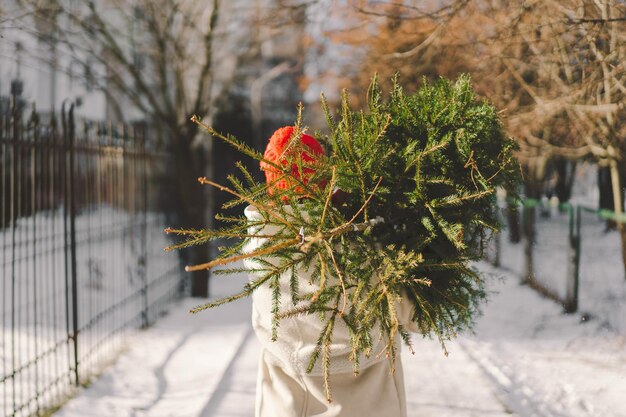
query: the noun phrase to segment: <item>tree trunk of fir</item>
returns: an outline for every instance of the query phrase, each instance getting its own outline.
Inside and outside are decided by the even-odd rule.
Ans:
[[[609,146],[607,150],[610,158],[609,165],[611,176],[612,190],[614,206],[614,212],[618,218],[616,222],[617,228],[620,234],[622,247],[622,258],[624,269],[624,275],[626,280],[626,224],[618,219],[623,214],[623,199],[620,175],[619,166],[615,156],[615,152],[612,146]]]
[[[176,164],[176,169],[175,173],[177,186],[176,195],[171,197],[176,199],[177,227],[183,228],[202,229],[207,228],[207,217],[208,203],[206,195],[206,187],[198,182],[198,178],[206,175],[207,157],[202,146],[197,149],[192,148],[193,139],[198,129],[192,129],[179,136],[179,140],[174,140]],[[187,265],[193,265],[208,262],[210,253],[208,245],[194,245],[181,251],[182,261]],[[209,274],[207,270],[190,272],[191,276],[191,297],[208,297],[208,282]]]

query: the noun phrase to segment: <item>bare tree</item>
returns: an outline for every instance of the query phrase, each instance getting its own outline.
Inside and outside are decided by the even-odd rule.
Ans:
[[[359,28],[369,27],[371,41],[364,62],[367,73],[376,71],[385,77],[399,70],[405,83],[419,83],[420,76],[455,76],[460,72],[471,72],[476,89],[502,110],[507,129],[520,143],[519,158],[525,169],[526,194],[535,198],[541,195],[550,165],[557,165],[565,158],[570,160],[591,159],[610,169],[613,188],[614,211],[620,217],[624,211],[621,180],[626,166],[626,134],[623,121],[626,117],[626,5],[619,1],[570,0],[560,1],[451,0],[432,3],[430,8],[393,2],[355,2],[354,11]],[[364,45],[357,33],[349,31],[340,38],[352,44]],[[626,263],[626,225],[620,224],[625,269]]]
[[[522,144],[522,157],[527,163],[536,160],[565,156],[572,159],[589,158],[610,169],[613,188],[614,211],[618,217],[624,212],[621,180],[626,163],[626,129],[623,123],[626,116],[626,24],[626,5],[622,2],[612,1],[570,0],[566,1],[537,1],[520,4],[515,14],[506,18],[496,26],[504,29],[492,43],[493,63],[503,70],[494,79],[503,81],[512,87],[510,91],[517,91],[521,99],[508,115],[508,126]],[[622,239],[623,259],[626,269],[626,224],[617,222]]]
[[[87,1],[78,3],[64,0],[39,1],[35,0],[20,0],[21,6],[35,14],[36,27],[50,44],[68,54],[83,67],[86,81],[106,95],[111,115],[118,120],[145,119],[157,132],[171,157],[173,166],[168,174],[174,185],[168,189],[168,199],[174,207],[176,227],[203,228],[208,224],[207,198],[196,179],[207,174],[207,150],[198,137],[198,127],[189,120],[194,114],[203,119],[211,115],[214,81],[214,53],[218,19],[222,4],[219,0],[209,2],[190,0],[137,0],[131,3],[120,0]],[[191,277],[191,293],[197,296],[206,296],[208,289],[207,275],[199,273]],[[187,251],[185,261],[192,264],[208,259],[207,247],[198,247]]]
[[[107,97],[108,117],[120,121],[145,119],[159,135],[172,159],[172,166],[168,176],[172,184],[165,191],[177,217],[173,226],[180,228],[208,228],[212,220],[210,198],[205,187],[201,187],[196,178],[211,175],[213,150],[211,144],[190,120],[193,115],[212,122],[221,109],[230,107],[222,102],[229,99],[233,84],[237,83],[238,89],[250,87],[241,78],[263,78],[264,70],[275,76],[271,69],[257,64],[265,40],[276,36],[284,27],[302,22],[309,2],[262,0],[253,2],[238,0],[226,2],[219,0],[92,0],[81,2],[66,0],[16,0],[26,10],[34,14],[39,37],[49,43],[54,50],[68,54],[83,67],[85,81],[104,93]],[[208,246],[193,246],[183,254],[185,263],[194,264],[205,262],[209,255]],[[207,295],[207,272],[193,272],[191,295]]]

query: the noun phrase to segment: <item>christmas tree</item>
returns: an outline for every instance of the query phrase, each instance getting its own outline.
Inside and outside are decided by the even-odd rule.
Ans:
[[[216,216],[228,225],[216,230],[167,230],[187,238],[170,249],[205,243],[215,239],[235,239],[235,244],[220,249],[219,257],[205,264],[187,267],[192,270],[232,265],[216,271],[221,274],[248,272],[254,277],[238,294],[193,309],[193,313],[249,296],[262,287],[271,291],[272,339],[280,339],[280,321],[292,316],[315,315],[322,326],[309,362],[308,372],[320,361],[327,381],[334,330],[340,324],[349,330],[352,363],[357,373],[361,359],[371,356],[377,339],[385,340],[385,352],[392,362],[396,359],[398,337],[410,346],[409,328],[439,338],[445,351],[444,342],[471,325],[484,294],[481,276],[471,267],[471,261],[477,259],[486,236],[501,229],[496,204],[497,186],[514,193],[519,175],[515,142],[506,136],[494,107],[475,96],[468,77],[464,76],[453,82],[443,79],[424,84],[415,94],[405,94],[396,79],[388,97],[384,97],[374,77],[368,92],[366,110],[352,110],[345,91],[339,111],[333,114],[322,95],[322,104],[329,131],[309,136],[301,125],[301,108],[294,127],[280,133],[281,147],[261,153],[229,135],[223,135],[195,119],[206,131],[260,162],[268,181],[259,183],[245,166],[238,164],[242,178],[230,177],[230,186],[222,186],[202,177],[199,181],[231,194],[233,198],[225,207],[251,206],[256,214],[253,221],[244,216]],[[401,320],[398,310],[399,301],[409,302],[412,307],[408,323]],[[231,266],[239,260],[248,260],[247,267]],[[302,282],[302,271],[307,271],[306,282]],[[291,301],[285,303],[285,287]]]

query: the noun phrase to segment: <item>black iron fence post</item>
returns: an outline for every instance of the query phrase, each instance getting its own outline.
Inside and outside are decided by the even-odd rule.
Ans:
[[[39,209],[38,202],[39,198],[37,178],[40,171],[41,150],[40,152],[38,115],[33,111],[30,118],[29,125],[29,129],[32,133],[32,142],[30,150],[31,155],[30,168],[30,197],[31,201],[30,206],[30,211],[33,220],[31,233],[32,243],[33,286],[33,291],[32,296],[35,301],[33,304],[34,328],[34,339],[35,357],[39,357],[39,332],[38,325],[40,325],[38,315],[39,305],[37,301],[39,299],[38,292],[38,285],[39,277],[35,267],[38,263],[37,254],[38,256],[37,243],[37,217],[35,214]],[[36,392],[35,399],[35,405],[38,410],[40,407],[40,402],[41,398],[39,394],[39,368],[35,367],[35,388]]]
[[[575,211],[571,204],[562,205],[567,209],[569,217],[568,248],[568,256],[566,291],[564,303],[564,309],[566,313],[573,313],[577,311],[578,307],[578,289],[579,285],[578,268],[578,264],[580,257],[580,207]]]
[[[76,216],[75,191],[75,158],[74,137],[75,133],[74,114],[74,105],[72,104],[67,115],[63,104],[61,117],[63,130],[63,139],[65,155],[63,159],[63,177],[62,182],[65,189],[64,196],[64,220],[65,252],[65,285],[66,307],[66,319],[68,351],[68,364],[71,372],[68,376],[76,387],[80,384],[78,365],[78,306],[77,283],[76,238],[76,229],[75,220]]]
[[[147,179],[148,175],[147,168],[146,141],[145,130],[139,129],[140,135],[135,129],[135,140],[138,140],[140,145],[138,149],[138,153],[135,157],[136,165],[139,169],[139,173],[135,177],[137,178],[141,188],[141,224],[140,228],[141,244],[139,262],[139,268],[143,291],[142,296],[143,303],[142,314],[142,327],[147,327],[149,324],[149,306],[148,291],[147,268],[147,244],[148,238],[147,233],[148,211],[148,184]],[[137,158],[139,158],[139,162],[137,164]]]
[[[525,260],[525,269],[524,274],[522,277],[522,283],[533,283],[534,279],[534,247],[536,235],[535,230],[536,204],[534,200],[525,200],[522,205],[523,219],[523,236]]]
[[[579,294],[580,280],[580,272],[581,250],[581,236],[582,208],[579,204],[576,209],[576,213],[575,234],[575,255],[574,272],[574,276],[576,300],[576,309],[578,309]]]
[[[75,133],[74,104],[71,104],[68,116],[68,121],[69,127],[68,131],[69,151],[69,189],[70,211],[70,223],[71,261],[71,273],[72,309],[72,332],[74,364],[74,382],[77,387],[80,383],[79,372],[78,349],[78,338],[79,334],[78,327],[78,305],[77,268],[76,245],[76,218],[77,214],[76,205],[76,192],[75,181],[76,177],[75,156]]]
[[[10,212],[9,216],[11,227],[11,239],[12,243],[11,264],[11,298],[12,302],[11,319],[11,330],[14,335],[16,331],[16,284],[17,280],[16,265],[17,246],[15,244],[17,232],[16,197],[17,197],[16,186],[17,179],[19,178],[18,149],[19,124],[18,121],[19,114],[16,104],[16,97],[14,93],[11,102],[11,123],[13,124],[11,162],[10,197],[9,196]],[[16,352],[16,342],[15,337],[11,337],[11,343],[12,373],[11,377],[12,383],[12,400],[14,404],[16,403],[17,385],[17,376],[15,370],[17,366],[16,361],[17,357]]]

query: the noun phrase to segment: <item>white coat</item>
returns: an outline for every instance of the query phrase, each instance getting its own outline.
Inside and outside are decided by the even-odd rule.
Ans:
[[[385,344],[383,338],[375,345],[371,355],[360,359],[360,372],[354,376],[352,363],[348,360],[351,350],[348,330],[342,320],[337,321],[334,329],[331,350],[329,382],[333,401],[329,404],[325,398],[321,357],[311,372],[307,374],[306,369],[324,322],[315,314],[305,314],[280,320],[277,341],[271,342],[272,314],[272,290],[265,284],[253,293],[252,326],[262,346],[258,372],[255,413],[256,417],[332,417],[341,416],[367,417],[371,416],[406,417],[406,401],[402,365],[398,354],[393,374],[384,352]],[[280,311],[291,311],[294,306],[291,300],[288,273],[281,282]],[[300,292],[313,292],[316,288],[310,284],[308,271],[300,270],[298,274]],[[398,316],[403,324],[409,324],[412,310],[408,302],[403,300],[398,306]],[[266,226],[261,232],[258,227],[250,227],[250,234],[269,234],[278,232],[279,226]],[[245,216],[251,221],[262,220],[261,214],[253,207],[245,208]],[[245,250],[251,252],[263,244],[264,238],[252,238]],[[259,267],[252,261],[248,259],[245,263],[248,268]]]

